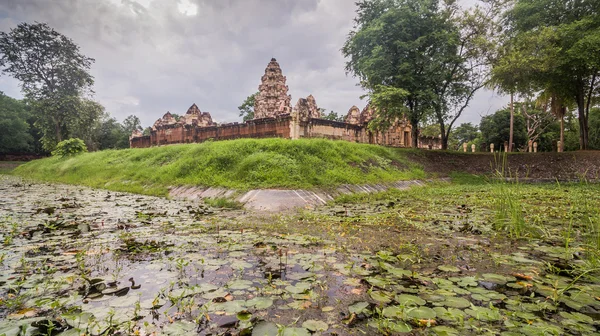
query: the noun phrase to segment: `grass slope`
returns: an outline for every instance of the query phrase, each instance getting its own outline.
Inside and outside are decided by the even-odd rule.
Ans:
[[[84,185],[118,191],[124,191],[154,195],[166,195],[170,187],[184,185],[211,187],[222,187],[243,190],[255,188],[299,188],[332,187],[343,184],[360,184],[424,178],[425,174],[421,167],[406,159],[405,154],[409,151],[372,145],[317,139],[293,140],[279,139],[240,139],[236,140],[176,145],[141,149],[109,150],[84,154],[71,158],[64,159],[53,157],[30,162],[13,170],[15,175],[39,180]]]

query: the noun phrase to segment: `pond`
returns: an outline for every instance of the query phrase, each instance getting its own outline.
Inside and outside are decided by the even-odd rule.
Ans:
[[[197,202],[173,200],[64,185],[40,184],[0,175],[0,320],[0,335],[283,335],[383,335],[404,333],[442,335],[487,334],[520,335],[599,334],[600,285],[564,275],[544,272],[545,264],[554,256],[564,256],[564,249],[534,242],[511,250],[486,250],[487,262],[494,261],[493,272],[450,262],[481,254],[477,247],[490,245],[485,237],[465,235],[446,240],[444,236],[436,238],[452,245],[436,247],[449,253],[437,260],[426,253],[427,262],[418,261],[419,252],[407,252],[396,246],[374,252],[351,245],[333,235],[290,233],[284,226],[299,225],[298,217],[273,216],[259,217],[241,210],[214,209]],[[336,205],[315,211],[345,215]],[[273,224],[260,221],[285,222],[280,231],[273,229]]]

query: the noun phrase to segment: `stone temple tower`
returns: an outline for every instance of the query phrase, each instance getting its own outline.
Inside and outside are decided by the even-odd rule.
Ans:
[[[286,77],[283,76],[281,68],[275,58],[272,58],[265,71],[265,73],[262,77],[258,95],[256,98],[254,110],[254,119],[277,117],[279,114],[291,113],[291,97],[288,93],[288,87],[286,84]]]

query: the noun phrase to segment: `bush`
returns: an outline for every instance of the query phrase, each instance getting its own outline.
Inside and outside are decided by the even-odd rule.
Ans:
[[[56,149],[52,153],[53,156],[65,157],[72,156],[83,153],[87,152],[87,147],[84,142],[84,141],[78,138],[73,138],[61,141],[57,145]]]

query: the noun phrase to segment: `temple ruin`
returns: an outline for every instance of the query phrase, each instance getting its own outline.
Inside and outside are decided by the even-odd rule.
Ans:
[[[368,104],[362,111],[354,105],[350,109],[342,122],[323,119],[314,96],[310,95],[305,98],[300,98],[292,109],[287,81],[277,60],[273,58],[267,66],[261,80],[254,108],[254,119],[241,123],[233,123],[218,125],[213,121],[210,113],[201,111],[196,104],[192,105],[182,117],[178,120],[169,112],[155,122],[151,129],[150,135],[144,136],[140,131],[134,131],[130,138],[130,147],[137,148],[180,143],[196,143],[208,140],[222,140],[242,138],[255,138],[278,137],[291,139],[310,138],[324,138],[399,147],[411,147],[412,125],[405,119],[398,119],[385,131],[374,131],[368,128],[368,124],[374,118],[376,111]],[[438,149],[442,147],[440,138],[419,137],[419,148]]]

